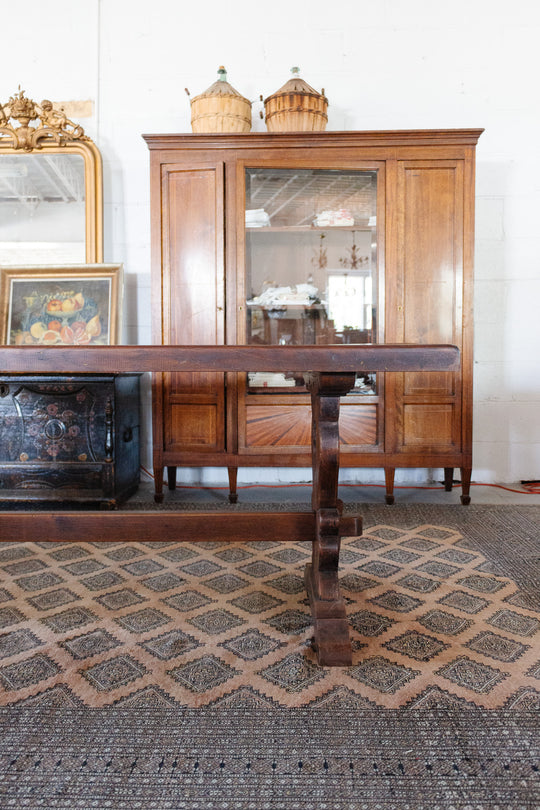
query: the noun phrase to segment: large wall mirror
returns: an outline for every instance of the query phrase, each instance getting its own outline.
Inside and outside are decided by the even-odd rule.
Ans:
[[[26,97],[21,89],[5,103],[0,103],[0,266],[15,266],[87,263],[103,262],[102,195],[102,165],[99,150],[81,127],[68,119],[64,112],[47,100],[37,103]]]

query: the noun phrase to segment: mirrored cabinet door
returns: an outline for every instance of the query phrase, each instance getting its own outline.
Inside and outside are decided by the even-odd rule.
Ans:
[[[378,326],[377,193],[377,171],[253,167],[245,169],[246,343],[275,345],[375,343],[379,341]],[[300,376],[258,373],[249,375],[250,390],[300,389],[304,383]],[[356,393],[374,393],[376,384],[372,376],[358,376]]]

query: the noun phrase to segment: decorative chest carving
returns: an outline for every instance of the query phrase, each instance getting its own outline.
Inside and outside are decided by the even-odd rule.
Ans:
[[[39,500],[72,503],[94,502],[105,508],[113,508],[136,491],[139,481],[139,374],[108,375],[7,375],[0,378],[0,498],[6,501]]]

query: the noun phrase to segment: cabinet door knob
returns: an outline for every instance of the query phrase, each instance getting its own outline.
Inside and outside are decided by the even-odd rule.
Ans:
[[[123,440],[126,444],[127,443],[131,441],[133,437],[133,431],[132,427],[126,427],[123,433]]]

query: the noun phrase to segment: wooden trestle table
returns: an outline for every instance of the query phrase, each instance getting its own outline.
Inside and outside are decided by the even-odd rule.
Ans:
[[[302,372],[311,397],[312,417],[312,459],[313,475],[311,511],[245,512],[213,512],[178,510],[128,511],[24,511],[0,510],[0,541],[93,541],[114,539],[118,541],[185,540],[192,542],[202,540],[251,541],[255,540],[312,541],[312,562],[306,566],[305,579],[314,625],[314,645],[320,665],[350,666],[352,656],[347,617],[338,582],[340,537],[361,535],[361,516],[344,516],[338,495],[340,398],[353,389],[357,372],[458,371],[459,351],[454,345],[362,345],[298,346],[212,346],[0,347],[0,373],[31,373],[172,372],[231,371]]]

